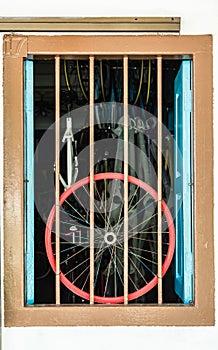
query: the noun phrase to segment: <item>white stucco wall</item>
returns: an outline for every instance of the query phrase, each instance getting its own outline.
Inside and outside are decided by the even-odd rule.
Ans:
[[[23,349],[27,350],[62,349],[102,349],[106,350],[117,349],[166,349],[170,350],[191,349],[217,349],[218,337],[218,324],[214,327],[115,327],[89,327],[41,328],[37,327],[31,328],[2,328],[3,350],[12,350]],[[11,16],[70,16],[74,17],[97,16],[181,16],[181,34],[213,34],[214,42],[214,134],[218,134],[218,6],[218,0],[185,0],[181,1],[175,0],[122,0],[112,0],[105,2],[101,0],[92,0],[74,1],[70,0],[52,1],[39,0],[35,1],[17,0],[5,1],[1,0],[0,5],[0,17]],[[215,252],[216,274],[216,290],[218,286],[218,241],[217,237],[218,225],[217,213],[218,197],[218,186],[216,181],[218,174],[216,168],[218,164],[218,137],[214,137],[215,157]],[[2,145],[2,74],[0,75],[0,180],[2,185],[2,161],[3,156]],[[218,305],[216,292],[216,318],[218,321]],[[2,52],[0,52],[0,65],[2,68]],[[2,186],[0,196],[2,199]],[[2,43],[2,34],[0,39]]]

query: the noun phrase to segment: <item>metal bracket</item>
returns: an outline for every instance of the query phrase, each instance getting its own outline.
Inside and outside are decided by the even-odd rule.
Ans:
[[[89,31],[102,31],[107,32],[122,31],[127,32],[131,31],[144,32],[180,32],[180,17],[95,17],[85,18],[63,17],[26,17],[22,18],[16,17],[0,17],[0,31]]]

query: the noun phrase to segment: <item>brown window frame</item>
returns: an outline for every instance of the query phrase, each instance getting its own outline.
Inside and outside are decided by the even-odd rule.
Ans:
[[[177,325],[214,325],[214,247],[213,224],[213,109],[212,38],[209,34],[196,36],[132,34],[119,35],[115,33],[114,35],[107,34],[101,35],[19,35],[10,34],[4,36],[4,75],[3,79],[4,97],[4,247],[4,278],[5,326],[86,326],[90,325],[115,326],[158,325],[156,326]],[[123,55],[133,56],[192,57],[193,63],[194,109],[194,239],[195,253],[194,266],[195,301],[193,306],[159,305],[90,305],[82,306],[74,305],[24,306],[24,210],[23,197],[24,185],[23,117],[24,113],[23,96],[23,60],[28,54],[44,56],[49,55],[95,55],[104,56]]]

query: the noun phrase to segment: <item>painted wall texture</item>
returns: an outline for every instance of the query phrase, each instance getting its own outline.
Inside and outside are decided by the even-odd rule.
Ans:
[[[38,349],[43,350],[49,348],[53,350],[70,348],[91,349],[103,348],[107,350],[124,348],[129,350],[134,348],[167,349],[202,349],[206,348],[212,350],[217,348],[218,334],[218,324],[214,327],[184,327],[128,327],[112,328],[98,327],[35,328],[2,328],[3,350],[29,349],[34,350]],[[13,1],[1,3],[0,10],[0,16],[4,17],[11,16],[21,17],[28,16],[69,16],[73,17],[110,16],[181,16],[181,34],[212,34],[214,42],[214,135],[218,133],[218,48],[218,2],[214,0],[200,1],[194,0],[190,1],[166,0],[147,1],[139,0],[132,1],[128,0],[123,1],[111,0],[105,3],[100,0],[85,1],[77,1],[64,0],[60,2],[42,1],[30,2],[26,0]],[[215,252],[216,274],[216,291],[218,287],[218,239],[216,233],[218,229],[218,219],[216,213],[218,209],[218,186],[216,180],[214,186],[215,216]],[[3,117],[2,84],[2,69],[0,75],[0,167],[1,199],[2,197],[2,186],[3,152],[2,143],[3,139],[2,130]],[[218,138],[214,137],[214,180],[218,175]],[[216,319],[218,319],[218,307],[216,294]],[[0,56],[0,65],[2,68],[2,50]],[[0,37],[2,43],[3,33]]]

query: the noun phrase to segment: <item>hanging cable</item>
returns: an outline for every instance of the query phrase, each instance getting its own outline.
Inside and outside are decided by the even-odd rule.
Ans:
[[[66,64],[66,60],[64,60],[64,74],[65,80],[67,87],[68,91],[71,91],[71,89],[68,77],[67,68]]]
[[[136,104],[140,95],[142,86],[143,76],[144,65],[144,61],[142,59],[141,64],[141,70],[140,79],[138,91],[136,98],[134,102],[134,106]]]
[[[104,86],[103,77],[103,73],[102,60],[100,60],[100,75],[101,89],[104,102],[106,100],[105,97]]]
[[[88,98],[84,89],[83,84],[81,78],[79,65],[79,61],[77,59],[77,74],[81,90],[83,94],[83,95],[88,102]]]
[[[147,105],[149,100],[150,92],[151,75],[151,60],[149,60],[148,75],[148,83],[147,90],[146,103],[146,107]]]

